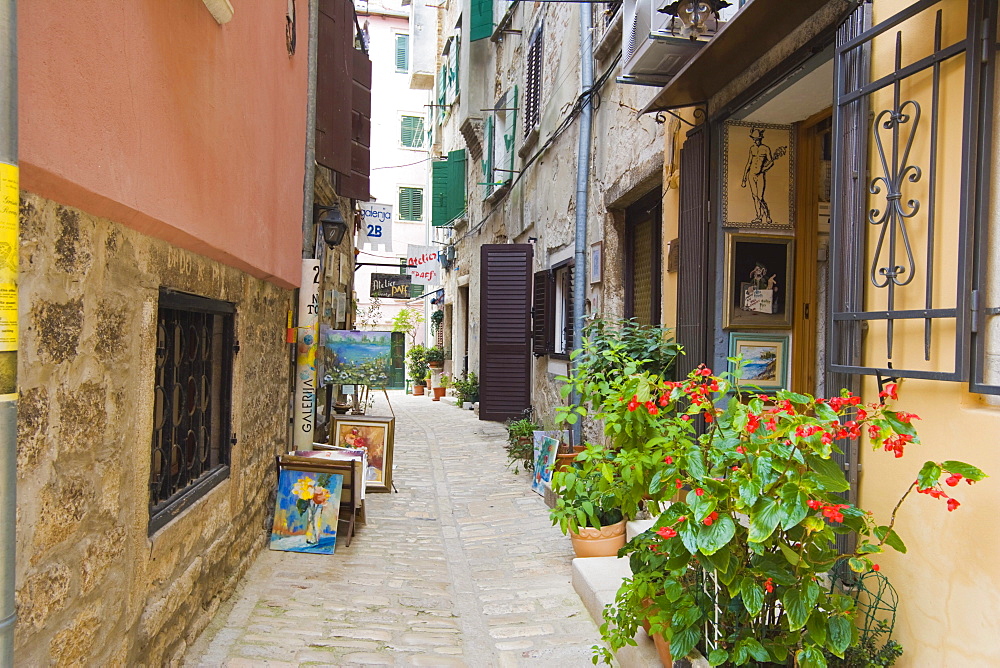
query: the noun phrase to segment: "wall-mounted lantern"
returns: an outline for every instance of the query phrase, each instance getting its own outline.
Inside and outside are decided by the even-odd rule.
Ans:
[[[348,226],[341,213],[339,205],[314,205],[314,215],[318,220],[323,236],[324,240],[328,247],[333,248],[340,244],[348,230]],[[323,213],[322,217],[319,216]]]

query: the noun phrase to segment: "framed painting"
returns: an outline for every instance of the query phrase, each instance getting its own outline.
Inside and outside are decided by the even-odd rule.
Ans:
[[[345,416],[335,415],[332,419],[330,434],[330,445],[367,452],[368,463],[365,475],[366,491],[377,492],[389,492],[391,488],[392,464],[395,417],[369,416]]]
[[[777,335],[731,332],[730,336],[729,357],[742,357],[743,365],[736,381],[739,385],[759,388],[767,393],[782,389],[787,389],[789,371],[788,362],[789,356],[788,351],[790,339],[789,334]]]
[[[334,384],[343,385],[357,384],[375,387],[384,387],[388,385],[391,365],[391,342],[392,332],[372,331],[337,330],[327,329],[322,332],[322,344],[326,357],[326,368]]]
[[[279,474],[274,516],[269,546],[272,550],[326,554],[333,554],[336,546],[343,478],[342,474],[334,473],[321,466],[281,466]]]
[[[590,284],[598,283],[602,281],[603,273],[603,241],[598,241],[591,244],[590,251]]]
[[[793,303],[792,299],[794,238],[788,237],[755,235],[727,232],[725,239],[724,315],[723,327],[729,329],[749,328],[760,329],[787,329],[791,327]]]
[[[794,181],[795,135],[793,126],[731,121],[724,125],[723,150],[722,206],[723,225],[729,227],[791,229],[794,225]]]
[[[537,493],[544,496],[546,484],[550,482],[559,445],[559,438],[546,435],[549,433],[536,431],[534,440],[535,448],[535,459],[531,488]]]

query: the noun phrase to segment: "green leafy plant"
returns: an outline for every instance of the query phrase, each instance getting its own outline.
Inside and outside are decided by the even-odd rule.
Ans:
[[[439,364],[443,362],[445,358],[443,349],[437,346],[426,349],[425,360],[429,363],[435,363]]]
[[[451,386],[451,381],[450,377],[446,374],[442,374],[439,380],[439,387],[447,388]]]
[[[505,422],[508,435],[505,447],[508,457],[508,468],[513,467],[514,474],[521,470],[530,471],[534,470],[534,454],[533,437],[534,431],[538,431],[543,428],[532,419],[532,411],[529,407],[524,413],[524,417],[517,420],[509,420]]]
[[[440,328],[443,322],[444,318],[444,311],[439,309],[431,313],[432,336],[436,335]]]
[[[479,386],[478,379],[475,373],[470,371],[460,379],[454,379],[454,385],[459,402],[465,403],[467,402],[474,403],[479,400]]]
[[[743,393],[728,374],[715,376],[703,366],[678,383],[633,368],[602,405],[607,425],[623,448],[643,452],[640,463],[654,462],[641,476],[651,498],[661,498],[665,492],[682,496],[659,515],[652,528],[632,540],[619,554],[629,557],[632,572],[605,613],[602,634],[612,651],[632,643],[637,625],[647,620],[653,634],[663,634],[674,656],[684,656],[697,646],[713,666],[772,662],[810,668],[828,666],[827,654],[840,659],[861,640],[854,622],[857,601],[845,592],[820,584],[835,564],[844,559],[854,573],[878,571],[877,556],[889,549],[906,552],[905,544],[894,529],[897,511],[914,490],[945,501],[949,512],[961,505],[944,490],[964,480],[971,484],[986,477],[978,468],[958,461],[926,461],[884,523],[840,497],[850,486],[833,456],[841,451],[837,443],[867,436],[873,445],[902,458],[906,449],[919,443],[912,421],[918,416],[878,403],[864,405],[846,390],[826,400],[782,390],[771,396]],[[845,555],[837,549],[836,537],[853,533],[857,538],[855,550]],[[880,399],[896,400],[897,386],[889,383]],[[639,445],[617,434],[652,435]],[[594,660],[613,658],[608,648],[596,647]],[[621,452],[604,456],[621,459]],[[613,410],[614,400],[625,408]],[[730,360],[738,369],[741,359]]]
[[[427,350],[422,344],[413,344],[407,353],[407,366],[408,374],[415,384],[423,384],[429,372],[429,367],[426,360],[426,354]]]

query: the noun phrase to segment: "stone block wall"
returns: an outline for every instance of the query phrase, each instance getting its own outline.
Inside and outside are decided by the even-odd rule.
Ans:
[[[292,292],[117,224],[24,192],[21,206],[19,408],[17,455],[17,595],[16,660],[19,665],[156,666],[178,660],[265,545],[274,493],[274,456],[285,448],[289,399],[289,354],[284,342],[286,315],[292,304]],[[162,286],[236,304],[236,337],[241,347],[233,364],[232,429],[238,440],[232,449],[230,477],[150,537],[147,532],[158,292]]]

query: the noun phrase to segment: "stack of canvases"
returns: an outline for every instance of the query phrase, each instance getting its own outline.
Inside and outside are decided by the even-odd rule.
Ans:
[[[355,532],[357,522],[364,522],[364,501],[366,492],[388,492],[391,487],[394,418],[371,416],[335,416],[331,425],[330,444],[314,443],[311,451],[297,451],[278,457],[278,486],[270,546],[273,550],[332,554],[340,540],[347,548]]]

